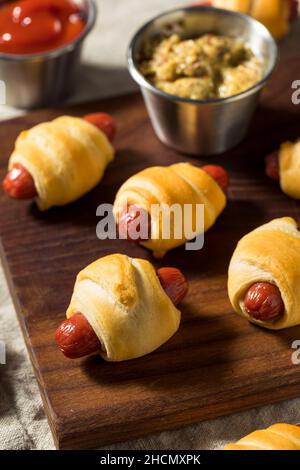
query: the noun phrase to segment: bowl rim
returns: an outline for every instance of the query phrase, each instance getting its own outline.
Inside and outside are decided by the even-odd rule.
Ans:
[[[193,6],[181,7],[165,11],[157,15],[145,23],[136,31],[129,44],[127,52],[127,61],[129,71],[132,77],[139,85],[168,100],[174,102],[180,102],[192,104],[222,104],[226,102],[233,102],[249,96],[262,89],[272,74],[279,60],[279,50],[276,41],[268,29],[261,23],[248,15],[235,11],[208,6],[195,5]],[[260,29],[263,35],[268,37],[271,45],[273,61],[271,63],[268,71],[262,79],[246,90],[232,96],[221,98],[213,98],[201,100],[197,99],[185,98],[170,94],[152,85],[139,70],[133,55],[133,51],[136,43],[143,32],[157,20],[166,16],[179,12],[188,12],[193,10],[208,11],[220,15],[224,15],[241,18],[248,23],[253,23],[256,27]]]
[[[79,35],[73,41],[58,48],[52,49],[48,51],[41,52],[30,54],[14,54],[0,53],[0,60],[5,61],[16,61],[25,62],[34,59],[44,58],[49,59],[55,58],[73,50],[82,42],[89,33],[94,26],[96,21],[98,10],[96,0],[85,0],[88,6],[88,10],[87,21],[85,27]]]

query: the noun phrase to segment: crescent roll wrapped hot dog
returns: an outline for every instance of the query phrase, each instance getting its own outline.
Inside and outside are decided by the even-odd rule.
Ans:
[[[300,324],[300,292],[299,288],[300,276],[300,233],[297,228],[296,220],[288,217],[278,219],[275,219],[249,233],[240,240],[232,257],[229,268],[228,287],[229,298],[236,312],[245,317],[250,321],[266,328],[276,330],[294,326]]]
[[[63,352],[70,357],[79,357],[94,352],[98,349],[103,358],[108,361],[121,361],[140,357],[153,351],[167,341],[178,330],[181,314],[175,305],[187,294],[187,284],[181,273],[173,268],[164,268],[156,272],[152,264],[145,260],[139,259],[133,259],[121,254],[113,254],[100,259],[89,265],[78,274],[70,304],[67,310],[67,318],[71,320],[75,318],[77,323],[72,323],[67,320],[67,330],[64,324],[57,330],[56,339]],[[73,329],[78,326],[79,321],[80,334],[76,332],[76,348],[81,341],[80,354],[70,354],[66,336],[74,333]],[[92,342],[92,349],[88,351],[84,345],[88,342]],[[92,333],[96,338],[91,338]],[[74,341],[74,336],[69,341]]]
[[[300,450],[300,429],[298,426],[287,424],[275,424],[266,429],[256,431],[241,439],[236,443],[227,445],[223,450]]]
[[[85,119],[68,116],[62,116],[50,122],[42,123],[27,131],[23,131],[17,139],[14,150],[9,160],[9,172],[3,183],[4,190],[12,197],[19,199],[26,199],[35,197],[40,210],[45,210],[53,206],[59,206],[67,204],[79,198],[98,184],[102,177],[107,166],[114,159],[114,150],[105,133],[112,135],[113,128],[108,129],[107,122],[104,131],[98,126],[95,120],[95,114],[92,121],[88,115]],[[99,113],[102,121],[106,115]]]
[[[292,198],[296,199],[300,199],[300,139],[297,143],[286,142],[282,144],[278,152],[274,152],[266,158],[266,174],[271,178],[280,182],[280,185],[283,192]]]
[[[170,208],[174,205],[180,205],[182,209],[182,225],[185,218],[185,205],[190,205],[192,209],[190,218],[193,235],[190,239],[202,231],[203,220],[197,220],[196,213],[197,204],[204,204],[204,231],[208,230],[214,223],[223,210],[226,204],[226,197],[220,186],[211,174],[212,167],[208,166],[207,170],[196,167],[188,163],[179,163],[166,167],[153,167],[145,169],[128,179],[121,187],[117,194],[114,204],[114,216],[120,228],[127,219],[132,207],[139,208],[145,215],[144,220],[148,215],[151,229],[148,239],[138,241],[144,246],[152,251],[156,257],[162,257],[168,251],[183,244],[189,239],[184,232],[184,226],[180,227],[182,236],[176,235],[175,218],[171,220],[170,235],[167,239],[162,236],[162,218],[159,213],[153,214],[152,209],[154,205],[166,205]],[[227,173],[221,167],[213,167],[213,171],[217,168],[222,175],[218,173],[215,177],[222,181],[222,177],[227,179]]]
[[[223,8],[237,11],[252,16],[263,24],[268,28],[275,38],[281,38],[287,34],[290,28],[289,22],[297,16],[297,10],[298,4],[297,0],[212,0],[212,5],[219,8]]]

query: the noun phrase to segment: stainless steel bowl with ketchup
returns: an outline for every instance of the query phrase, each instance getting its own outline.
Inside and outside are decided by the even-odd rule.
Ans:
[[[14,0],[0,5],[0,79],[5,83],[6,97],[6,104],[21,108],[33,108],[51,105],[57,103],[71,93],[75,86],[83,41],[94,25],[97,14],[95,0]]]

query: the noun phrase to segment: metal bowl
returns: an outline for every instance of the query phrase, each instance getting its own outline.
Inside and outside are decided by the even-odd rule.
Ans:
[[[236,12],[208,7],[189,7],[169,11],[156,17],[140,28],[131,41],[128,52],[128,62],[129,70],[134,80],[139,84],[155,131],[159,139],[165,144],[183,153],[207,155],[221,153],[237,145],[245,136],[260,93],[270,76],[276,64],[278,55],[277,45],[268,30],[260,23],[251,17]],[[177,32],[182,38],[192,38],[207,33],[222,34],[237,38],[245,42],[264,63],[264,75],[262,80],[247,90],[231,97],[221,99],[199,100],[186,99],[167,94],[154,86],[141,74],[138,68],[138,62],[145,41],[162,34],[170,35]]]
[[[10,54],[0,53],[0,78],[5,88],[5,104],[21,108],[35,108],[57,104],[61,100],[65,98],[73,91],[76,80],[76,75],[80,61],[80,57],[83,41],[94,25],[96,20],[97,12],[95,0],[78,0],[86,12],[87,22],[85,27],[80,36],[76,38],[73,42],[63,47],[46,52],[28,55]]]

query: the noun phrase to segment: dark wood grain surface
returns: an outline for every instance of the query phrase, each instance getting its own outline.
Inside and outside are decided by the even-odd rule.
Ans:
[[[1,169],[0,177],[4,176],[8,157],[13,148],[14,141],[20,131],[62,113],[78,115],[100,110],[111,112],[119,123],[116,158],[98,187],[79,201],[66,207],[39,213],[33,204],[26,202],[17,203],[0,194],[0,230],[3,260],[17,312],[39,385],[47,414],[57,447],[62,449],[95,447],[232,413],[236,411],[300,396],[300,367],[291,363],[291,343],[300,337],[300,327],[277,332],[269,332],[254,326],[233,313],[226,292],[227,268],[234,247],[242,235],[257,226],[275,217],[288,215],[300,220],[300,205],[282,194],[277,186],[264,176],[264,155],[277,148],[281,141],[300,137],[300,107],[291,104],[291,81],[300,77],[300,62],[292,57],[287,61],[282,61],[262,99],[247,138],[241,145],[224,155],[208,160],[226,166],[230,173],[231,184],[227,208],[213,228],[206,234],[204,249],[198,252],[185,252],[183,247],[171,252],[161,262],[154,261],[145,249],[122,241],[99,241],[96,237],[96,208],[102,202],[113,202],[116,191],[127,177],[148,166],[188,160],[200,165],[203,161],[184,157],[163,146],[156,138],[150,125],[141,97],[134,95],[67,109],[38,111],[0,125]],[[54,343],[54,333],[58,324],[63,320],[77,272],[96,258],[114,252],[151,259],[156,266],[173,265],[183,270],[191,283],[190,294],[182,307],[183,319],[179,332],[159,350],[141,359],[116,364],[106,363],[97,357],[74,361],[64,358]]]

